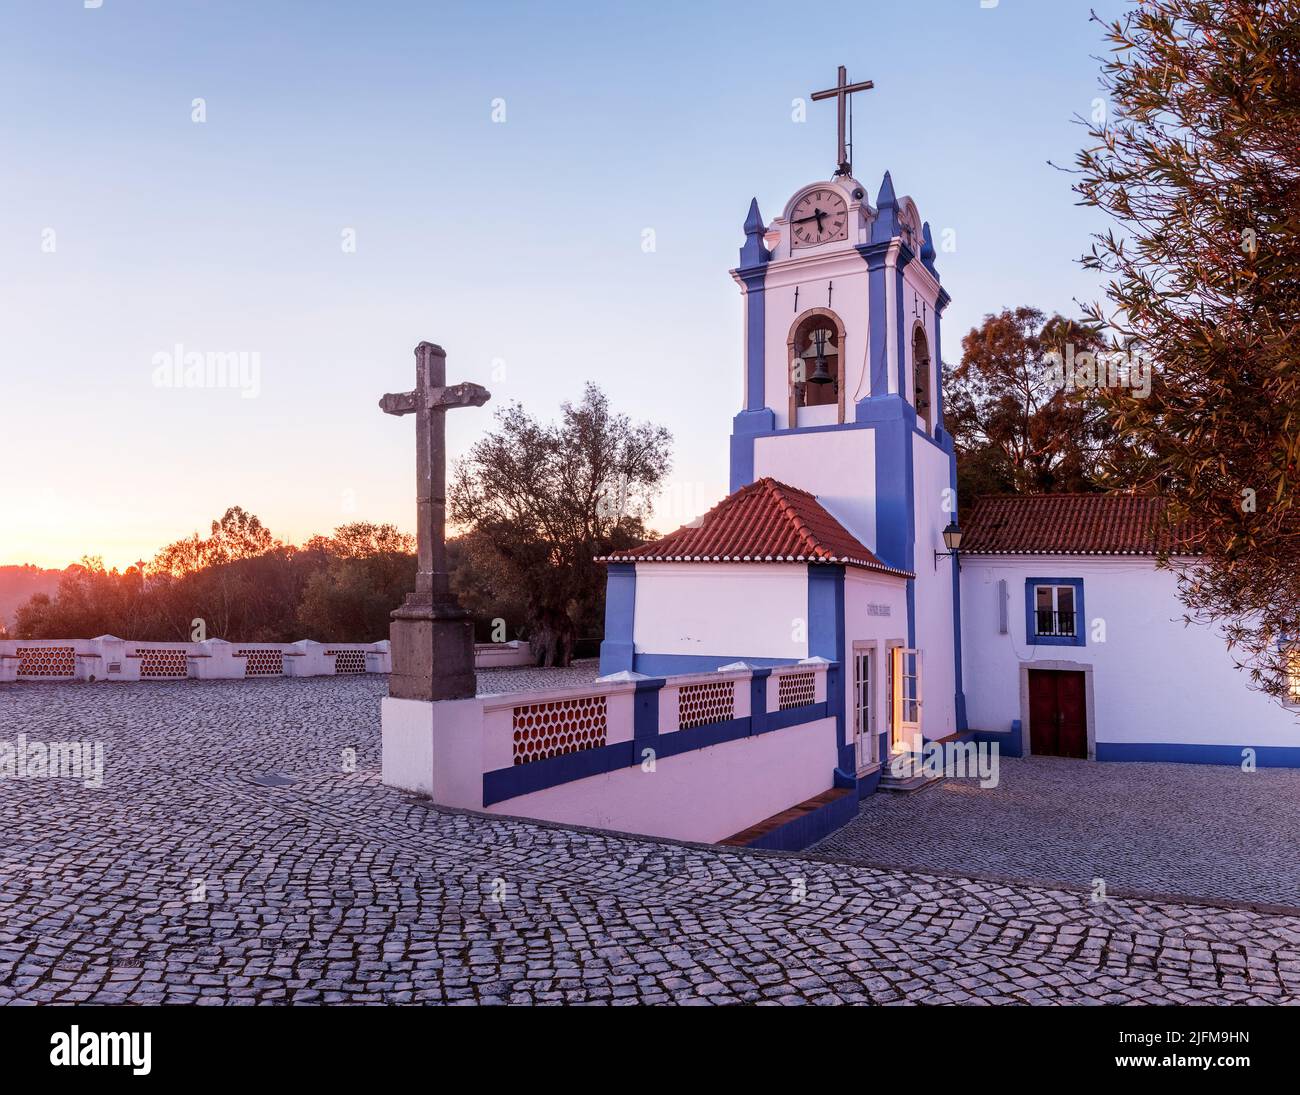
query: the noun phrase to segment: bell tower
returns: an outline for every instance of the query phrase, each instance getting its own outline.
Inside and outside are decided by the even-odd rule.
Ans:
[[[942,550],[942,530],[957,517],[954,445],[943,421],[941,317],[951,298],[941,285],[931,231],[911,197],[897,195],[891,175],[886,171],[872,201],[853,172],[851,130],[845,131],[845,104],[851,92],[867,90],[872,83],[849,84],[842,66],[836,87],[813,94],[814,99],[836,98],[840,119],[835,174],[797,189],[770,224],[764,221],[756,198],[750,204],[737,266],[731,273],[744,298],[744,402],[733,422],[730,450],[732,492],[764,475],[810,492],[851,532],[889,565],[909,572],[908,644],[916,645],[918,620],[944,621],[945,645],[957,644],[956,563],[937,574],[931,548]],[[963,724],[959,659],[949,657],[959,724]]]

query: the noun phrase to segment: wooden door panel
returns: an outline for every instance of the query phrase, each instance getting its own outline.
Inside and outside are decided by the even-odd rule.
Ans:
[[[1030,747],[1033,755],[1058,755],[1057,704],[1056,674],[1049,671],[1031,670],[1028,672],[1029,688]]]
[[[1083,672],[1062,672],[1057,674],[1058,720],[1058,755],[1083,759],[1087,758],[1087,728],[1086,719],[1085,678]]]

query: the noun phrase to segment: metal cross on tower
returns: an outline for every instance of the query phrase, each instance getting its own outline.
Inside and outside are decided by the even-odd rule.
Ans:
[[[846,139],[846,107],[848,96],[856,92],[873,89],[874,84],[871,80],[850,84],[847,81],[846,67],[842,65],[838,67],[837,86],[812,93],[811,97],[814,102],[832,98],[837,98],[838,143],[837,176],[851,176],[852,170]]]

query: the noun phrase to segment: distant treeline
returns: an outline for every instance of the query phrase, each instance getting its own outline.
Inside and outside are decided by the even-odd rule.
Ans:
[[[308,637],[320,641],[375,641],[388,637],[389,614],[414,587],[416,568],[413,538],[390,525],[353,522],[298,546],[277,541],[256,517],[235,506],[211,526],[209,536],[194,535],[163,548],[149,564],[107,570],[99,559],[87,558],[63,572],[55,593],[37,593],[17,609],[14,635],[19,638],[79,638],[110,634],[125,638],[158,641],[189,641],[213,638],[255,642],[289,642]],[[495,613],[512,613],[512,608],[479,596],[478,607],[485,611],[478,627],[481,639],[490,637]],[[448,551],[455,565],[466,555],[464,544],[452,540]],[[521,621],[516,613],[510,637],[517,637]]]

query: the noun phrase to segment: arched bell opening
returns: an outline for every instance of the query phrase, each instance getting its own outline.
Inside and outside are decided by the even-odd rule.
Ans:
[[[844,419],[844,327],[839,317],[829,309],[815,308],[802,313],[791,326],[787,342],[789,367],[790,426],[797,426],[800,408],[833,406],[837,408],[836,421],[842,423]]]
[[[919,423],[929,435],[934,433],[935,415],[931,362],[927,339],[923,328],[919,324],[914,328],[912,348],[913,376],[913,403]]]

